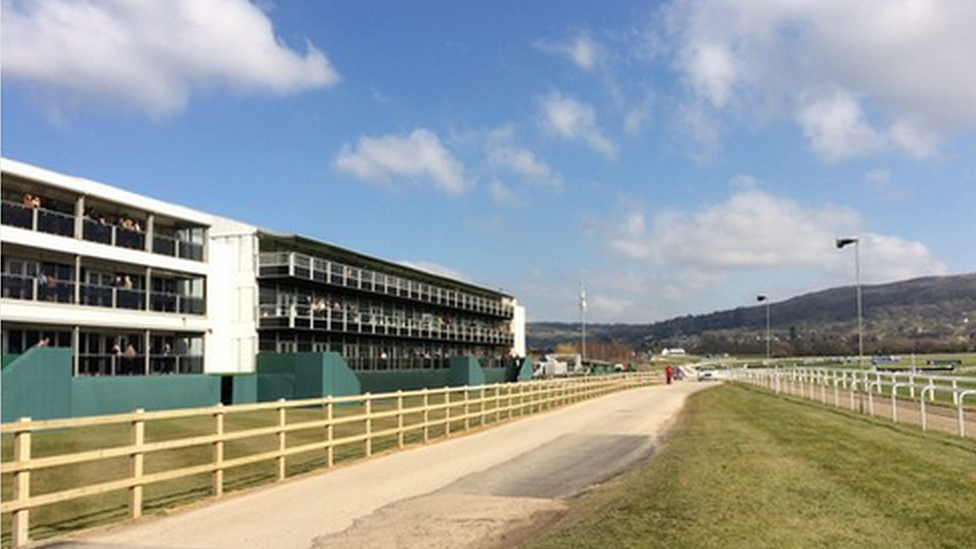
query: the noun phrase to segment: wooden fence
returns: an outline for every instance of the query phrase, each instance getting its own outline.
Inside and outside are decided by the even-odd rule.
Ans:
[[[146,486],[203,474],[211,476],[210,496],[219,498],[224,492],[226,471],[259,462],[274,462],[277,482],[286,479],[289,459],[301,454],[324,453],[324,467],[332,467],[336,461],[336,449],[353,445],[362,448],[356,456],[368,458],[377,450],[377,441],[385,441],[385,449],[402,449],[409,442],[426,443],[435,438],[451,435],[453,431],[481,427],[633,387],[659,382],[657,374],[640,373],[468,387],[432,389],[291,401],[154,412],[138,410],[130,414],[38,421],[27,418],[0,426],[3,437],[12,437],[12,458],[1,463],[5,483],[12,482],[0,511],[10,515],[10,545],[20,548],[30,540],[31,512],[35,508],[113,492],[128,491],[128,516],[134,519],[142,516]],[[32,435],[54,431],[61,433],[83,428],[114,425],[128,431],[128,444],[32,458]],[[71,488],[57,487],[39,495],[31,495],[31,473],[49,469],[114,460],[127,460],[119,478]],[[158,453],[190,450],[210,449],[208,462],[147,473],[146,458]],[[151,423],[177,420],[209,423],[208,434],[148,441],[145,430]],[[237,429],[226,429],[227,418],[248,413],[275,414],[274,425]],[[262,437],[273,437],[275,442],[251,454],[228,458],[224,450],[232,443]],[[310,440],[309,431],[317,434]]]

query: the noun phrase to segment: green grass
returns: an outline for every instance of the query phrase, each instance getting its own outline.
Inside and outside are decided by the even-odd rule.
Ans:
[[[38,540],[67,534],[78,530],[127,520],[128,512],[128,491],[118,491],[41,507],[31,512],[31,540]],[[34,458],[128,445],[130,429],[126,423],[104,426],[38,433],[33,436],[32,453]],[[37,495],[126,478],[130,470],[129,459],[124,457],[76,465],[45,469],[32,473],[31,494]],[[151,514],[211,497],[213,492],[212,475],[204,474],[146,486],[144,497],[144,514]],[[148,422],[146,426],[146,442],[153,442],[207,435],[213,432],[213,421],[208,416]],[[145,457],[145,472],[149,474],[209,463],[213,457],[210,445],[193,447],[150,454]],[[231,492],[274,482],[278,471],[273,460],[226,470],[223,490]],[[233,432],[277,425],[277,414],[274,410],[228,414],[225,420],[225,432]],[[275,450],[278,442],[273,434],[225,443],[226,460]],[[286,470],[289,477],[321,469],[326,466],[326,451],[320,450],[288,457]],[[288,448],[324,441],[325,431],[320,427],[289,432],[286,440]],[[287,424],[294,424],[325,419],[323,408],[297,408],[287,411]],[[336,464],[365,457],[363,442],[336,447],[334,457]],[[366,431],[363,421],[335,426],[334,437],[339,438],[362,434]],[[376,454],[396,448],[398,443],[396,434],[375,439],[371,450]],[[0,547],[10,547],[10,515],[5,513],[0,519]],[[365,409],[359,405],[335,406],[335,417],[361,415]],[[13,459],[12,437],[4,436],[0,449],[0,458],[5,461]],[[397,427],[396,417],[373,420],[373,432]],[[3,473],[0,497],[6,499],[12,496],[12,474]],[[405,444],[423,443],[423,430],[417,429],[405,434]],[[452,395],[451,418],[464,414],[464,408],[458,395]],[[404,426],[421,424],[423,417],[421,412],[405,414]],[[395,401],[375,403],[374,411],[379,412],[395,408]],[[445,435],[444,425],[430,427],[431,440]],[[404,408],[421,407],[422,398],[405,398]],[[451,421],[451,431],[456,434],[466,429],[462,421]],[[430,421],[444,420],[444,410],[430,412]],[[443,404],[443,395],[430,397],[430,405]],[[480,426],[479,419],[471,419],[468,426],[475,428]],[[494,410],[494,403],[488,403],[487,410]],[[472,404],[471,412],[479,410]],[[485,423],[495,421],[493,416]]]
[[[890,424],[884,421],[827,409],[818,405],[776,397],[747,387],[724,386],[693,395],[665,445],[649,463],[575,502],[571,517],[555,530],[525,544],[520,549],[569,548],[749,548],[803,548],[966,549],[976,547],[976,443]]]

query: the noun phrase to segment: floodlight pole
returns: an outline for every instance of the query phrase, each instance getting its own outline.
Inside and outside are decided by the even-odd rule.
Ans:
[[[761,302],[765,302],[766,308],[766,354],[767,362],[771,357],[771,311],[770,313],[771,304],[766,295],[757,295],[757,301]]]
[[[580,313],[581,335],[581,356],[580,360],[581,366],[584,364],[586,355],[586,327],[585,314],[587,306],[585,291],[582,279],[580,281],[579,303]]]
[[[858,323],[858,364],[860,369],[864,370],[863,333],[863,319],[862,296],[859,251],[859,238],[844,238],[835,240],[838,249],[842,248],[850,244],[854,244],[855,256],[855,270],[856,296]]]

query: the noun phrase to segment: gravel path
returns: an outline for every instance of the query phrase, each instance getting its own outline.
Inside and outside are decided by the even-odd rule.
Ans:
[[[43,546],[53,549],[209,549],[444,548],[482,549],[510,545],[511,541],[561,515],[566,509],[565,500],[635,465],[651,455],[658,439],[689,394],[711,385],[687,382],[622,392],[477,432],[238,495],[206,505]]]

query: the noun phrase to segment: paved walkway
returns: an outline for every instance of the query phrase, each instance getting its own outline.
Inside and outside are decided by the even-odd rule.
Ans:
[[[683,404],[686,396],[712,384],[686,383],[629,390],[463,436],[256,490],[167,516],[150,518],[70,540],[45,544],[51,549],[214,549],[411,548],[479,548],[505,546],[506,536],[565,510],[565,499],[636,464],[651,455],[659,435]]]

